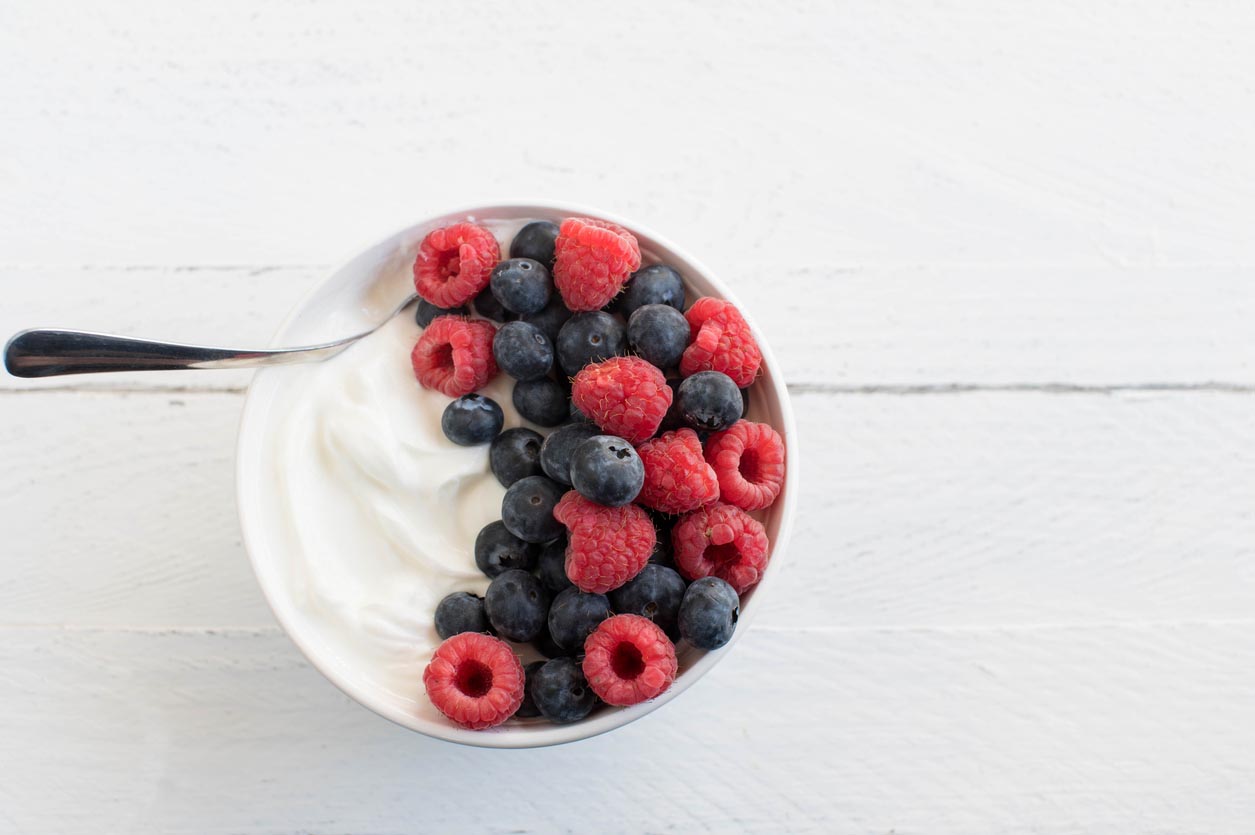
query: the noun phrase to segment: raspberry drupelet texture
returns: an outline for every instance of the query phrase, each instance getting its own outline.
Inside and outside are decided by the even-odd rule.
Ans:
[[[437,709],[457,725],[474,730],[489,728],[502,723],[517,711],[523,699],[525,678],[522,665],[509,645],[501,640],[482,633],[465,632],[450,637],[437,648],[423,674],[423,681],[428,696]]]
[[[562,222],[556,242],[553,275],[554,283],[567,307],[574,312],[600,310],[617,295],[631,274],[640,267],[641,257],[638,243],[634,235],[614,223],[590,218],[568,218]]]
[[[661,628],[645,617],[629,614],[620,614],[603,621],[585,641],[583,667],[584,674],[592,690],[607,704],[619,706],[633,705],[655,697],[666,691],[675,679],[678,667],[674,645]]]
[[[424,300],[443,308],[454,308],[467,303],[488,285],[492,270],[500,259],[499,245],[492,233],[483,227],[470,223],[459,223],[429,232],[421,243],[413,267],[415,289]]]
[[[635,501],[662,513],[677,514],[686,513],[720,498],[720,483],[714,469],[703,455],[702,444],[693,429],[684,428],[665,433],[640,445],[637,450],[645,469],[645,482]]]
[[[712,467],[718,479],[720,499],[748,511],[764,509],[773,504],[781,491],[784,479],[786,454],[783,439],[772,427],[766,424],[742,420],[726,430],[714,434],[708,439],[705,450],[705,459]],[[648,486],[648,464],[645,481]]]
[[[754,380],[761,366],[762,354],[747,323],[737,308],[729,302],[712,297],[704,297],[697,300],[685,314],[690,327],[690,341],[680,360],[680,373],[686,377],[700,371],[711,370],[726,373],[741,389],[749,386]]]
[[[646,511],[632,504],[612,508],[596,504],[573,490],[566,493],[554,508],[553,514],[569,531],[565,565],[567,576],[582,592],[603,594],[619,587],[637,575],[648,562],[656,544],[656,530]]]
[[[450,397],[459,397],[477,390],[489,382],[497,373],[492,347],[496,330],[493,324],[484,320],[471,320],[456,316],[447,315],[435,318],[423,332],[412,351],[411,360],[415,376],[423,387],[436,390]]]
[[[622,437],[634,445],[642,443],[654,435],[671,405],[673,393],[661,371],[640,357],[615,357],[584,367],[573,379],[571,398],[576,407],[608,434]]]
[[[769,556],[769,542],[762,524],[740,508],[724,503],[714,503],[683,516],[671,531],[675,563],[681,574],[691,581],[710,575],[725,580],[741,595],[758,583],[766,568]]]

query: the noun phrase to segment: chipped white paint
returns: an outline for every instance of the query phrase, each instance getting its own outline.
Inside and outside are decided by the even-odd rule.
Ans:
[[[15,0],[0,6],[0,333],[47,323],[240,345],[265,342],[288,306],[341,256],[420,215],[496,197],[545,197],[605,206],[664,231],[733,284],[773,342],[797,397],[806,490],[790,563],[750,636],[694,691],[638,724],[577,746],[533,752],[464,751],[405,733],[351,704],[313,671],[270,620],[241,549],[232,506],[232,441],[247,375],[175,373],[0,384],[0,832],[262,832],[653,831],[1182,833],[1250,830],[1255,752],[1255,515],[1255,169],[1254,6],[1234,3],[1060,3],[1026,12],[998,4],[646,3],[613,11],[599,4],[245,3],[186,5]]]

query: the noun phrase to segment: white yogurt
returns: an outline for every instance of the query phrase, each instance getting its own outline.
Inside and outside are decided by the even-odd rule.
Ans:
[[[504,490],[489,471],[487,446],[459,447],[443,436],[439,419],[451,398],[418,386],[409,359],[421,331],[410,315],[400,315],[341,354],[324,362],[282,369],[266,431],[264,471],[270,474],[278,517],[271,545],[281,582],[338,667],[365,678],[417,712],[431,713],[421,682],[422,671],[440,640],[432,623],[437,602],[454,590],[483,594],[489,582],[474,564],[473,544],[483,526],[499,518]],[[382,272],[367,296],[370,310],[389,308],[409,290],[411,253],[403,253]],[[480,392],[497,401],[505,415],[505,428],[530,425],[512,408],[512,380],[502,374]],[[505,251],[523,221],[478,220],[493,231]],[[350,332],[360,321],[328,322],[332,333]],[[647,250],[644,263],[657,263]]]
[[[419,386],[411,369],[410,353],[421,332],[410,315],[399,316],[334,359],[291,370],[277,403],[282,412],[271,424],[268,464],[282,511],[282,565],[303,615],[318,621],[319,632],[333,641],[344,662],[372,672],[372,678],[398,696],[413,699],[422,670],[439,640],[432,623],[435,606],[449,592],[464,590],[484,594],[488,581],[474,563],[473,543],[481,527],[499,518],[504,490],[489,470],[487,445],[461,448],[445,438],[440,427],[441,414],[451,398]],[[512,382],[502,374],[481,392],[501,404],[507,428],[524,424],[511,404]]]

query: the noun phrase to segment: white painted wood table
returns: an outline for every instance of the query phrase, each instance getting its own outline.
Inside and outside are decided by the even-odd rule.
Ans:
[[[708,679],[649,719],[595,740],[551,750],[504,752],[456,748],[403,731],[350,702],[306,663],[267,612],[242,549],[232,500],[233,441],[247,374],[194,372],[0,383],[0,831],[28,833],[290,833],[527,832],[1206,833],[1255,831],[1255,10],[1250,3],[846,3],[443,4],[266,2],[81,4],[60,0],[9,0],[0,7],[0,333],[50,323],[209,343],[259,344],[306,288],[355,248],[427,213],[494,198],[546,197],[601,206],[659,229],[708,262],[749,303],[785,366],[800,419],[804,498],[788,566],[746,639]]]

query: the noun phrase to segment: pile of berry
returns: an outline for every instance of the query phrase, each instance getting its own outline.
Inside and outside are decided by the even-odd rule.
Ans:
[[[750,513],[770,507],[781,491],[785,469],[784,441],[772,427],[743,419],[762,355],[741,313],[729,302],[704,296],[687,308],[681,274],[664,264],[642,267],[638,242],[628,230],[601,220],[568,217],[560,226],[543,220],[525,225],[511,242],[507,261],[487,228],[463,222],[427,234],[413,266],[423,332],[410,358],[419,383],[454,398],[442,415],[442,430],[457,445],[489,444],[490,469],[507,489],[499,520],[483,528],[475,541],[475,563],[492,580],[484,597],[460,591],[441,600],[434,617],[442,642],[423,675],[426,691],[437,708],[459,726],[490,728],[515,715],[569,723],[586,717],[600,703],[631,706],[666,691],[677,674],[676,641],[709,650],[724,646],[733,636],[741,595],[760,581],[771,550],[762,524]],[[515,379],[512,401],[519,414],[535,425],[554,429],[546,436],[521,426],[503,432],[503,409],[476,392],[500,371]],[[509,642],[531,644],[548,659],[523,666]]]

